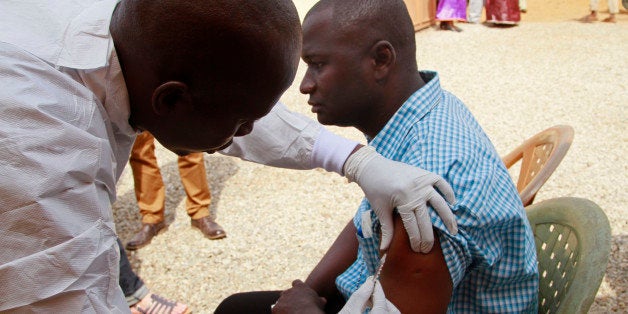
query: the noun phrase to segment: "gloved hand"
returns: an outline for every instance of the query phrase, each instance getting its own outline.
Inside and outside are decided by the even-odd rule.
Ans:
[[[432,226],[427,206],[428,202],[438,214],[453,236],[457,233],[457,224],[454,215],[447,203],[455,204],[454,192],[448,183],[441,177],[435,174],[413,166],[387,159],[377,153],[373,147],[364,146],[350,156],[345,163],[344,169],[345,175],[351,182],[355,182],[361,187],[380,221],[382,233],[381,250],[386,250],[392,241],[393,229],[393,209],[397,208],[409,237],[413,251],[426,253],[430,251],[434,242]],[[436,188],[443,194],[444,198],[437,192]]]
[[[366,281],[359,289],[354,292],[339,313],[340,314],[362,314],[367,307],[372,308],[370,313],[377,314],[395,314],[400,312],[391,302],[386,299],[383,289],[379,281],[370,276],[366,280]]]

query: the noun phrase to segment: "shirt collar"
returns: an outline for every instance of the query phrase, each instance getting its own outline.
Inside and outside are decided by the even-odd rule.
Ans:
[[[426,115],[440,102],[442,91],[437,72],[427,71],[418,72],[426,84],[411,95],[397,111],[380,132],[372,139],[367,138],[369,145],[374,146],[381,154],[380,147],[391,145],[395,146],[400,145],[406,135],[412,126],[422,119]]]

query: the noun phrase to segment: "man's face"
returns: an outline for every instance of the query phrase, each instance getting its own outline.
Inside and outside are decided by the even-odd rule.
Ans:
[[[312,107],[312,112],[317,114],[318,121],[322,124],[344,126],[355,126],[364,120],[375,100],[369,76],[369,60],[364,48],[347,39],[352,37],[349,33],[342,34],[333,29],[331,22],[331,9],[325,9],[309,16],[303,23],[303,41],[302,58],[308,67],[300,86],[301,93],[310,95],[308,102]]]

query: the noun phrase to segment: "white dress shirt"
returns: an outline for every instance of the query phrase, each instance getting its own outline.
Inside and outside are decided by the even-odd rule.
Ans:
[[[110,18],[118,0],[79,0],[37,1],[7,0],[0,3],[0,311],[83,313],[107,313],[130,312],[118,284],[119,268],[119,254],[111,208],[116,197],[115,186],[127,161],[136,133],[129,124],[130,107],[125,83],[109,31]],[[315,121],[287,110],[283,105],[277,105],[269,115],[257,122],[253,132],[248,136],[236,139],[226,153],[263,164],[296,169],[308,169],[319,167],[342,174],[342,165],[355,145],[326,131]]]

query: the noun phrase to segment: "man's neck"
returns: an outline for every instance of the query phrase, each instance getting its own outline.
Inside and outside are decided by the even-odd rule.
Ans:
[[[421,88],[426,84],[418,72],[408,78],[387,83],[391,85],[390,89],[389,96],[385,97],[385,101],[381,105],[381,110],[379,110],[367,121],[361,125],[355,127],[370,138],[374,138],[386,125],[388,122],[411,95]]]

